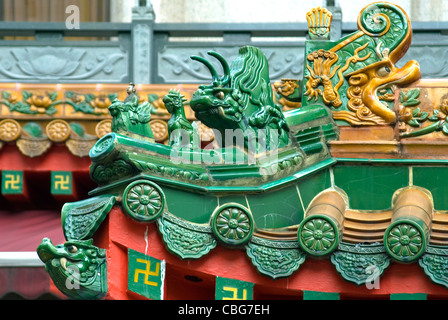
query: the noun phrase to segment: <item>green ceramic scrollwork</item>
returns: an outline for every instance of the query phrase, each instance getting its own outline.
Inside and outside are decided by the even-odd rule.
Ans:
[[[89,299],[94,300],[104,298],[107,292],[107,269],[106,250],[96,247],[92,245],[92,239],[83,241],[68,241],[64,244],[54,246],[48,238],[44,238],[42,242],[37,249],[38,256],[45,264],[45,268],[58,289],[70,298],[75,299]]]
[[[339,244],[340,234],[336,225],[330,218],[319,215],[313,215],[304,220],[299,227],[298,232],[298,240],[300,245],[303,250],[312,255],[319,256],[326,255],[332,252],[337,246]]]
[[[96,143],[91,149],[89,155],[91,158],[95,158],[95,159],[105,155],[111,151],[114,147],[114,143],[116,139],[116,135],[113,133],[111,133],[106,135],[99,139]]]
[[[145,161],[141,161],[135,160],[134,164],[138,169],[142,171],[146,171],[152,174],[158,174],[162,175],[166,177],[170,177],[185,181],[195,181],[196,184],[201,182],[208,181],[209,177],[206,172],[199,172],[187,169],[183,169],[177,168],[173,166],[169,166],[157,164]]]
[[[112,195],[103,195],[92,198],[76,202],[64,204],[61,215],[62,224],[65,236],[67,240],[85,240],[91,238],[105,218],[115,203],[116,198]]]
[[[423,268],[425,273],[433,282],[444,286],[448,289],[448,251],[446,247],[438,248],[434,246],[428,246],[426,251],[424,255],[419,259],[419,265]]]
[[[358,285],[367,284],[372,284],[376,279],[382,275],[385,270],[389,267],[391,259],[387,254],[384,248],[384,246],[376,244],[355,244],[341,243],[336,251],[331,256],[331,262],[335,265],[337,270],[345,280],[352,282]]]
[[[215,236],[221,241],[226,244],[233,245],[241,245],[250,240],[254,230],[254,224],[252,216],[248,209],[236,203],[229,203],[217,208],[213,214],[211,223]]]
[[[100,183],[104,183],[121,179],[123,178],[132,176],[136,171],[132,165],[128,162],[122,159],[118,159],[111,162],[103,164],[96,165],[92,165],[90,169],[90,175],[96,182]]]
[[[266,239],[254,236],[246,246],[246,251],[252,262],[259,272],[264,275],[268,276],[273,279],[288,277],[304,263],[306,255],[299,247],[296,241],[283,241]]]
[[[360,13],[359,22],[361,30],[367,35],[375,37],[382,37],[382,38],[391,52],[402,43],[401,42],[405,37],[409,29],[408,20],[404,13],[400,8],[390,4],[377,2],[368,6]],[[394,27],[395,26],[400,26],[400,28]]]
[[[122,201],[124,212],[132,218],[142,222],[150,222],[155,220],[163,213],[165,206],[165,196],[161,188],[156,184],[147,180],[139,180],[133,182],[127,186],[123,194],[123,199]]]
[[[173,215],[166,212],[162,215],[158,221],[159,229],[167,246],[168,249],[176,255],[183,259],[191,258],[192,259],[197,259],[207,254],[216,247],[217,242],[213,235],[213,231],[209,225],[195,224],[176,217]]]

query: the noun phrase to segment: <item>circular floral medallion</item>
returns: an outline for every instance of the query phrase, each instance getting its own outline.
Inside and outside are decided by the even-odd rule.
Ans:
[[[403,222],[391,225],[385,233],[384,243],[389,254],[396,259],[403,262],[409,262],[418,259],[424,251],[425,247],[425,242],[422,232],[418,226],[411,222]]]
[[[70,135],[71,131],[70,126],[66,121],[58,119],[59,120],[54,120],[49,123],[46,127],[46,132],[49,139],[54,142],[62,142],[68,139]]]
[[[198,130],[200,137],[201,141],[206,142],[212,142],[214,139],[214,133],[212,129],[204,125],[202,122],[198,121]]]
[[[111,122],[113,122],[109,119],[105,119],[98,123],[95,128],[95,132],[98,138],[101,138],[106,135],[110,133],[111,133]]]
[[[215,234],[218,239],[227,244],[236,245],[240,245],[250,240],[253,233],[254,225],[252,217],[247,208],[235,203],[227,204],[216,209],[213,215],[212,222],[212,227]]]
[[[1,121],[0,122],[0,140],[7,142],[11,142],[19,138],[21,134],[21,128],[18,122],[14,120],[10,119],[6,119]]]
[[[313,215],[304,220],[298,230],[298,237],[299,243],[303,250],[313,255],[322,256],[331,253],[337,246],[339,242],[339,232],[334,222],[329,218],[323,216]]]
[[[166,122],[162,120],[157,119],[149,122],[150,125],[153,132],[154,136],[156,142],[161,142],[165,141],[168,137],[168,127]]]
[[[149,222],[157,219],[164,210],[165,202],[165,197],[161,188],[154,183],[144,180],[139,180],[130,184],[125,190],[123,196],[123,207],[125,212],[131,217],[142,222]]]

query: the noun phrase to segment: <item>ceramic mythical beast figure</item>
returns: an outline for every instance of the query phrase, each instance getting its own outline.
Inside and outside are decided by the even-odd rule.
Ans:
[[[213,65],[205,57],[191,57],[206,66],[212,75],[212,84],[200,86],[189,101],[197,119],[221,134],[221,146],[227,147],[226,130],[240,130],[244,135],[244,148],[250,148],[263,135],[268,149],[275,134],[279,151],[275,157],[258,157],[254,163],[225,162],[226,155],[236,156],[237,148],[196,149],[188,139],[185,159],[212,155],[223,149],[216,162],[175,162],[170,155],[179,139],[174,138],[168,146],[155,143],[149,124],[150,110],[148,104],[139,104],[133,84],[128,89],[128,98],[123,102],[115,100],[109,108],[113,119],[112,132],[100,139],[90,151],[92,180],[98,183],[98,188],[91,191],[92,198],[63,205],[61,218],[66,244],[55,246],[46,238],[36,250],[57,287],[68,296],[77,299],[99,299],[107,296],[106,250],[94,247],[92,238],[107,216],[109,225],[121,221],[120,211],[139,223],[156,223],[168,250],[183,259],[197,259],[209,253],[218,243],[239,248],[246,246],[248,256],[261,273],[275,279],[292,275],[305,260],[305,252],[320,257],[331,254],[343,243],[344,218],[348,195],[333,181],[335,175],[326,170],[336,164],[326,144],[339,137],[339,126],[390,125],[397,122],[397,112],[393,109],[394,85],[405,85],[418,79],[420,75],[418,63],[412,60],[399,69],[395,64],[405,53],[411,42],[410,20],[400,7],[386,3],[375,3],[366,7],[359,16],[358,31],[337,41],[329,40],[330,12],[319,7],[307,16],[310,24],[310,39],[306,41],[304,76],[299,88],[299,81],[282,87],[282,93],[294,94],[289,101],[301,106],[285,112],[274,101],[267,60],[259,48],[247,46],[240,49],[238,58],[229,65],[221,55],[213,51],[208,53],[222,65],[224,75],[220,76]],[[169,130],[182,129],[194,138],[194,127],[187,122],[183,110],[184,98],[178,91],[171,91],[163,100],[173,119],[169,123]],[[321,199],[333,199],[326,208],[334,208],[323,214],[314,214],[313,208],[321,208]],[[300,191],[310,202],[313,195],[324,195],[317,203],[306,210]],[[381,271],[390,264],[381,250],[373,259],[379,259]],[[361,271],[352,278],[358,285],[365,282],[367,274]],[[108,234],[109,240],[128,246],[121,239],[126,237]],[[269,200],[265,195],[271,192],[280,192]],[[109,261],[118,261],[110,249]],[[109,212],[116,206],[121,207],[110,216]],[[297,225],[297,240],[291,238]],[[363,255],[353,262],[367,261]],[[346,265],[342,257],[337,267]],[[143,237],[134,233],[140,244]],[[131,223],[122,230],[131,231]],[[423,231],[423,235],[429,239],[429,232]],[[401,261],[409,262],[407,254]]]
[[[46,270],[50,275],[57,288],[62,292],[68,296],[75,299],[101,299],[106,295],[107,291],[106,253],[104,249],[100,249],[92,245],[92,240],[77,240],[67,241],[65,244],[54,246],[48,238],[44,238],[42,242],[37,248],[37,252],[40,258],[45,264]]]
[[[245,135],[245,146],[251,143],[251,134],[262,133],[256,138],[267,137],[266,145],[269,149],[272,133],[278,134],[278,148],[289,143],[288,127],[280,106],[274,103],[272,89],[269,78],[269,69],[267,60],[261,50],[255,47],[247,46],[239,49],[239,57],[229,66],[225,59],[216,52],[210,51],[209,54],[219,60],[224,70],[224,75],[219,77],[217,71],[210,62],[202,57],[192,56],[191,58],[204,64],[210,71],[212,75],[212,84],[200,86],[191,99],[190,105],[195,112],[195,117],[209,127],[216,129],[225,137],[226,129],[236,130],[240,129]]]
[[[311,39],[306,44],[303,90],[304,94],[302,106],[313,104],[324,104],[332,110],[334,118],[342,124],[359,125],[379,125],[392,124],[397,121],[396,113],[393,109],[394,96],[391,87],[395,85],[402,86],[418,80],[421,76],[419,66],[416,61],[410,61],[401,68],[396,67],[397,61],[403,57],[410,45],[412,33],[409,18],[403,10],[395,5],[387,3],[374,3],[363,9],[358,18],[358,31],[337,41],[329,41],[324,37],[318,38],[311,30],[327,28],[329,31],[331,20],[327,17],[332,14],[324,9],[319,8],[311,12],[308,18]]]
[[[192,124],[186,119],[184,108],[184,103],[188,100],[176,90],[170,90],[168,94],[164,96],[163,101],[167,110],[172,115],[168,122],[169,140],[169,145],[176,147],[188,147],[196,149],[199,148],[199,136],[197,128],[194,123]],[[186,134],[188,136],[184,139],[182,135]]]
[[[111,125],[114,132],[118,132],[125,135],[147,139],[150,141],[154,141],[154,136],[151,128],[149,124],[149,121],[151,117],[151,106],[148,101],[146,101],[139,105],[139,99],[134,84],[131,82],[127,89],[127,98],[122,102],[117,99],[116,98],[108,108],[110,113],[113,116]]]

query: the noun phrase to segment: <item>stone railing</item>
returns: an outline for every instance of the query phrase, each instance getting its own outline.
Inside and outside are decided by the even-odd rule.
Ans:
[[[210,76],[205,67],[190,59],[191,54],[205,56],[210,49],[220,52],[229,62],[238,55],[238,48],[245,45],[253,45],[261,48],[269,60],[270,68],[270,76],[273,81],[285,78],[301,79],[303,70],[304,46],[308,30],[307,23],[253,23],[241,24],[221,23],[217,24],[201,23],[155,23],[154,14],[151,7],[136,7],[133,11],[132,23],[81,23],[80,29],[67,29],[64,23],[26,23],[0,22],[0,83],[128,83],[132,81],[138,84],[168,84],[209,82]],[[448,23],[419,22],[413,24],[413,44],[401,63],[415,58],[420,64],[424,78],[444,78],[448,73],[447,63]],[[333,12],[332,38],[337,39],[356,30],[356,23],[342,23],[342,15],[339,7],[328,8]]]

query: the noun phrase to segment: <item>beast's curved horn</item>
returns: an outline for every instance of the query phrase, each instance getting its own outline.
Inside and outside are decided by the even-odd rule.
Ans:
[[[222,66],[224,71],[224,77],[222,77],[226,79],[230,78],[230,69],[228,64],[224,57],[218,53],[214,51],[209,51],[208,54],[218,59]]]
[[[191,59],[194,60],[198,61],[202,63],[208,68],[211,73],[213,81],[220,79],[216,70],[209,61],[202,57],[196,56],[190,56]]]

